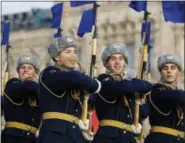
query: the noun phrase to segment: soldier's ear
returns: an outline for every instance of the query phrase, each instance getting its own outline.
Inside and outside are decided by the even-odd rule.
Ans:
[[[58,54],[55,58],[56,62],[60,61],[59,60],[59,56]]]
[[[182,76],[183,73],[182,70],[179,70],[178,73],[178,77],[179,79],[181,75]]]
[[[37,75],[36,71],[33,76],[34,76],[33,79],[34,77],[34,81],[36,81],[38,73]]]

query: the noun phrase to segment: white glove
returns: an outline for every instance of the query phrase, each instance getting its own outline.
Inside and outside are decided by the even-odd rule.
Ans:
[[[40,137],[39,136],[39,130],[37,130],[35,134],[36,138]]]
[[[81,130],[86,131],[88,130],[89,126],[89,121],[88,118],[85,122],[85,123],[81,120],[80,119],[78,124]]]
[[[132,80],[132,79],[137,77],[137,72],[135,70],[128,68],[127,67],[124,73],[126,73],[124,75],[124,79],[131,80]]]
[[[91,131],[89,136],[89,134],[86,134],[88,133],[83,131],[82,134],[85,139],[85,140],[89,141],[93,141],[94,137],[94,133],[92,132]]]
[[[140,134],[142,129],[142,125],[139,123],[138,122],[138,127],[136,129],[135,125],[132,125],[132,127],[134,134],[138,135],[139,134]]]

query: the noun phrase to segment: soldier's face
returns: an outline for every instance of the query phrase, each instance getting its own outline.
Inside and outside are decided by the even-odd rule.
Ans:
[[[68,48],[67,48],[62,51],[57,55],[55,59],[56,59],[58,65],[59,64],[61,66],[67,67],[67,68],[71,69],[75,68],[76,64],[77,57],[76,53],[77,53],[75,48],[74,47],[70,47]]]
[[[20,79],[25,80],[30,80],[35,81],[36,79],[36,75],[37,77],[36,71],[33,65],[28,64],[25,64],[21,65],[21,66],[18,71],[19,77]]]
[[[124,56],[120,54],[115,54],[109,57],[107,65],[106,65],[108,69],[110,69],[113,73],[120,74],[123,72],[126,62]]]
[[[179,74],[180,76],[180,71],[178,67],[174,64],[165,64],[161,71],[161,74],[162,78],[166,83],[171,84],[176,84],[178,82]]]

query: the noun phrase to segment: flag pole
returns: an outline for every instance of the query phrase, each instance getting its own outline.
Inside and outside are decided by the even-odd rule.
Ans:
[[[92,34],[92,44],[90,60],[91,61],[90,65],[88,69],[88,73],[87,74],[92,78],[93,78],[97,75],[95,74],[96,72],[96,57],[97,51],[96,53],[97,47],[97,34],[98,30],[97,25],[97,8],[100,6],[95,2],[93,5],[93,11],[95,16],[94,17],[94,26]],[[89,127],[87,132],[82,132],[83,134],[86,133],[89,138],[93,139],[93,134],[92,136],[93,128],[92,121],[91,116],[92,118],[92,113],[94,106],[93,108],[93,104],[88,102],[89,100],[89,95],[85,95],[84,101],[83,103],[83,107],[82,118],[81,118],[84,123],[88,118],[89,122]],[[85,92],[85,94],[89,94],[87,93]]]
[[[3,33],[5,32],[8,36],[7,38],[8,38],[6,42],[1,45],[5,45],[6,43],[6,51],[5,49],[6,55],[5,70],[5,72],[3,78],[2,92],[2,96],[4,94],[4,90],[7,80],[8,82],[9,76],[9,50],[11,47],[9,43],[9,35],[10,25],[7,27],[5,28],[8,28],[8,32],[7,34],[4,30]],[[4,26],[3,29],[5,30]],[[5,27],[5,22],[4,25]],[[3,35],[4,37],[4,34]]]
[[[147,37],[148,33],[147,34],[148,28],[148,16],[150,13],[146,11],[144,12],[144,16],[143,20],[144,18],[145,27],[142,40],[141,55],[139,63],[140,66],[138,74],[138,78],[141,79],[149,81],[150,79],[150,50],[151,46],[149,44],[148,46],[148,41]],[[139,108],[140,104],[137,104],[142,102],[142,99],[146,98],[145,95],[143,95],[139,93],[137,93],[136,96],[135,113],[134,124],[136,127],[136,128],[138,127],[139,119]],[[139,138],[137,138],[140,143],[141,143],[144,135],[144,134],[143,126],[142,128],[141,132],[138,137]],[[142,123],[142,127],[143,125],[143,121]],[[144,102],[146,102],[145,100]]]

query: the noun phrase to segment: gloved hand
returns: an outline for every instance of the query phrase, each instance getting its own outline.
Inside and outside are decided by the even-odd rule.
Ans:
[[[128,68],[127,67],[124,73],[126,73],[124,75],[124,79],[131,80],[137,77],[137,72],[135,70]]]
[[[82,134],[85,139],[85,140],[89,141],[93,141],[94,137],[94,133],[93,132],[87,133],[87,131],[83,131]]]
[[[36,138],[40,137],[39,136],[39,130],[37,130],[37,132],[35,134]]]
[[[138,122],[138,127],[136,129],[135,125],[132,125],[133,133],[137,135],[141,133],[142,127],[143,126],[139,123]]]
[[[88,130],[89,126],[89,121],[88,118],[85,122],[85,123],[81,120],[80,119],[78,124],[81,130],[86,131]]]

